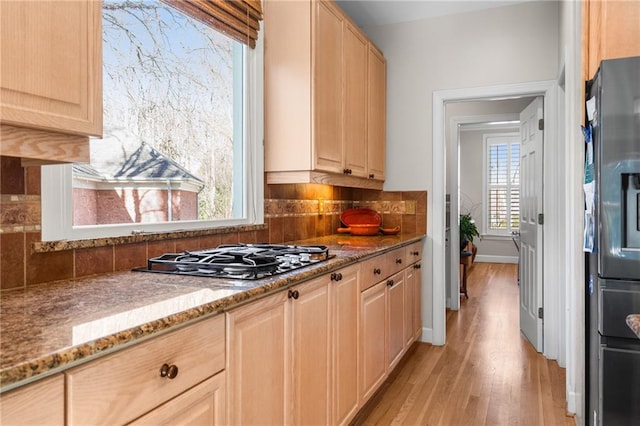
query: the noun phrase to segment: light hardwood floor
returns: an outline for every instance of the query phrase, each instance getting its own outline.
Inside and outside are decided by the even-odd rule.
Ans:
[[[517,265],[476,263],[472,266],[468,279],[469,300],[462,299],[460,312],[447,311],[447,345],[439,347],[424,343],[415,344],[392,376],[355,420],[355,424],[372,425],[574,425],[574,418],[565,416],[565,370],[536,352],[519,332]]]

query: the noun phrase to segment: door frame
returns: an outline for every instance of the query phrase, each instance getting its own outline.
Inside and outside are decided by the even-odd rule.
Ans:
[[[430,215],[432,219],[431,236],[433,264],[431,280],[433,288],[432,310],[433,314],[432,343],[436,345],[445,345],[446,339],[445,228],[446,158],[445,123],[445,104],[451,102],[486,100],[526,96],[544,96],[544,165],[548,163],[559,149],[557,133],[557,80],[542,81],[481,87],[434,91],[432,100],[433,122],[432,146],[433,150],[433,166],[432,171],[433,193],[429,198],[433,200]],[[543,305],[546,309],[545,315],[543,344],[545,357],[556,358],[560,344],[559,339],[560,330],[564,328],[564,307],[558,306],[559,295],[564,292],[565,284],[555,262],[550,257],[560,255],[561,247],[549,245],[549,239],[543,239],[543,284]],[[544,212],[547,216],[543,230],[545,234],[559,233],[558,222],[554,217],[563,214],[555,209],[557,202],[557,185],[545,184],[559,182],[561,174],[557,167],[547,167],[549,174],[545,173],[543,184],[543,197]]]
[[[447,148],[445,149],[455,157],[454,161],[447,160],[448,165],[452,165],[451,170],[447,170],[447,176],[451,177],[450,187],[450,242],[454,242],[459,241],[459,226],[457,218],[460,212],[459,199],[459,169],[460,147],[460,126],[471,125],[478,124],[481,128],[483,123],[505,121],[512,121],[519,120],[518,113],[497,113],[493,114],[468,116],[454,116],[450,117],[449,129],[449,139]],[[452,310],[460,310],[459,284],[460,282],[460,250],[457,244],[449,243],[450,275],[449,291],[450,298],[447,302],[447,306]],[[516,129],[517,125],[505,125],[503,126],[485,126],[484,129]]]

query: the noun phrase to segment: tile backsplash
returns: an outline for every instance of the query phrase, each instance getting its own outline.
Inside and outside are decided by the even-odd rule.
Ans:
[[[23,167],[20,158],[0,157],[0,290],[7,290],[65,279],[108,273],[145,265],[147,258],[170,252],[214,247],[220,244],[243,242],[247,243],[264,242],[279,243],[334,234],[341,225],[339,215],[343,210],[354,207],[365,207],[375,209],[381,214],[384,228],[400,226],[403,233],[426,233],[426,207],[427,195],[425,191],[391,192],[347,188],[316,184],[297,184],[265,185],[265,226],[231,228],[224,230],[161,235],[156,238],[118,240],[88,241],[66,248],[64,243],[41,243],[40,166]]]

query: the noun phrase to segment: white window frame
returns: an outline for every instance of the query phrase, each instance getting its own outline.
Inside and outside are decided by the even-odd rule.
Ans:
[[[42,193],[42,241],[77,240],[123,236],[142,233],[157,233],[228,227],[232,226],[258,224],[264,223],[264,176],[263,131],[264,127],[263,88],[264,84],[263,71],[263,37],[259,37],[253,50],[244,46],[243,76],[245,89],[243,93],[244,123],[243,188],[244,199],[242,203],[243,209],[239,218],[234,219],[207,221],[200,220],[152,223],[117,224],[82,226],[73,226],[73,207],[72,164],[43,166],[41,175]]]
[[[516,229],[512,229],[510,220],[508,221],[506,230],[494,230],[489,228],[489,204],[488,195],[489,185],[488,181],[489,177],[489,146],[499,144],[508,144],[509,159],[508,166],[510,171],[511,159],[511,144],[516,143],[520,144],[520,134],[517,132],[510,132],[508,133],[491,133],[483,134],[483,187],[482,210],[482,228],[481,232],[483,236],[496,236],[511,237],[511,232]],[[511,215],[511,205],[509,196],[508,217]],[[511,185],[508,181],[508,190],[511,190]]]

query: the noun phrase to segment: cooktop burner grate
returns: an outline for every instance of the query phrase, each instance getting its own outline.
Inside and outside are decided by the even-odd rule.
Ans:
[[[247,280],[259,279],[279,274],[327,260],[330,256],[326,246],[322,246],[255,244],[236,244],[232,245],[222,245],[212,249],[193,251],[185,251],[181,253],[169,253],[148,259],[147,268],[135,268],[134,271],[225,278]]]

